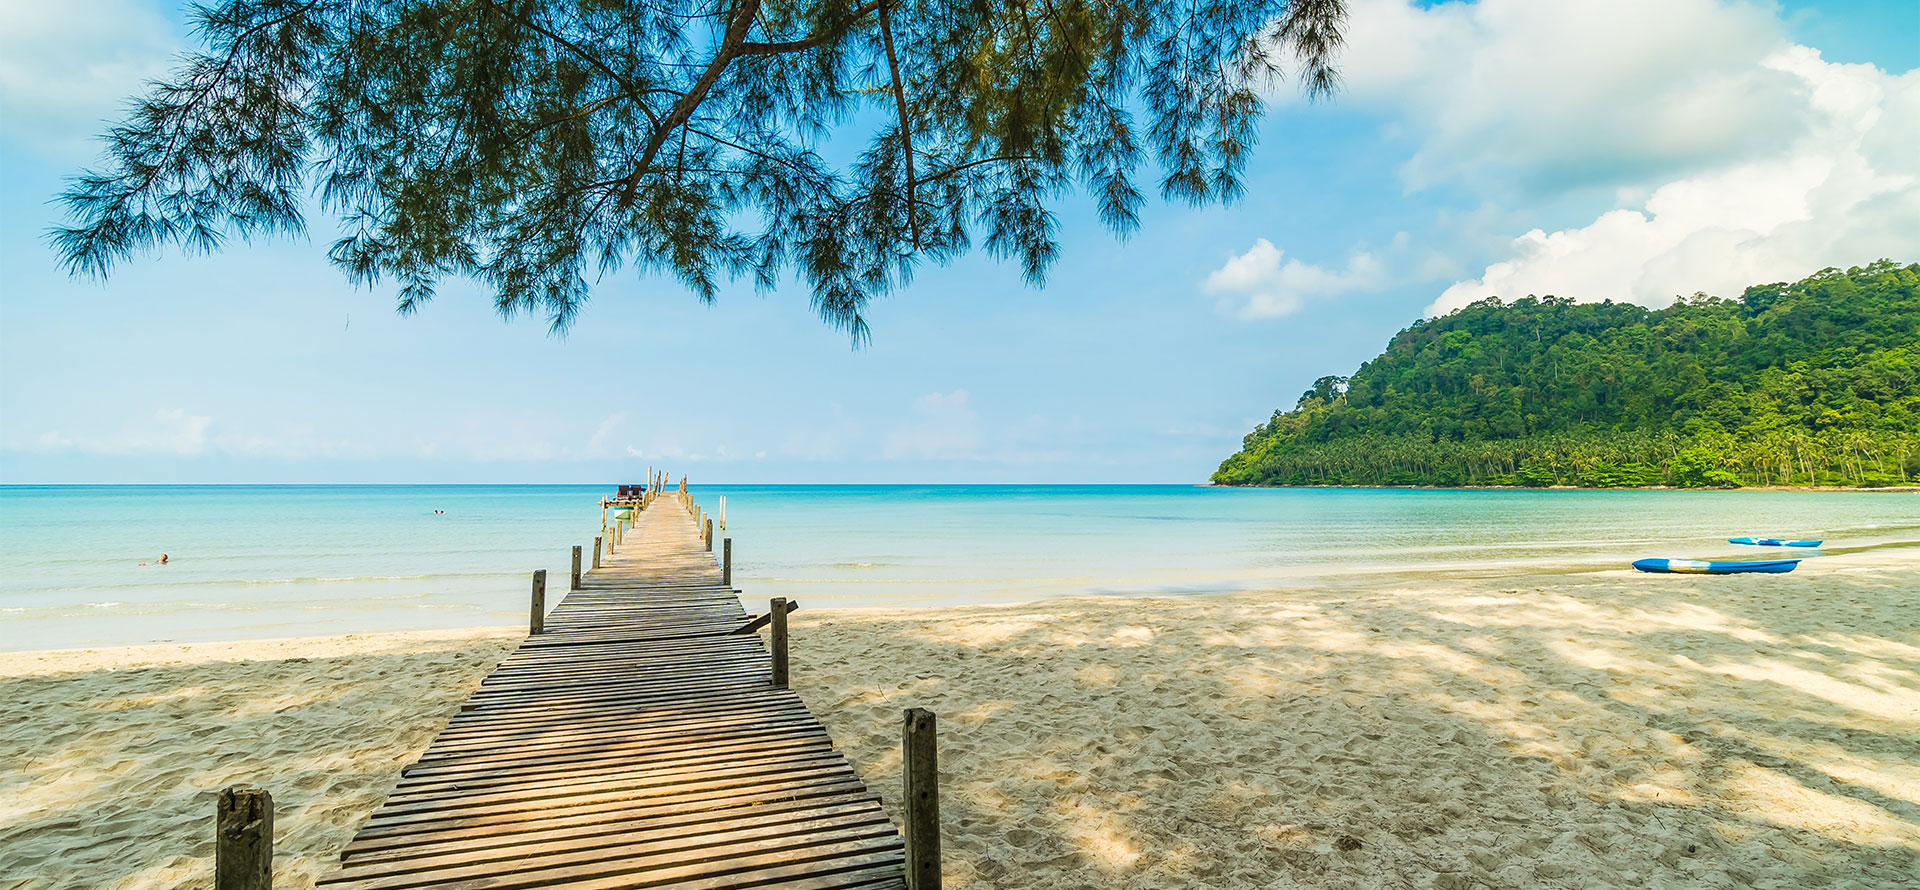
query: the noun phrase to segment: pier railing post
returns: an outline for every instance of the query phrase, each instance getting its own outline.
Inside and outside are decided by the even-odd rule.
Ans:
[[[546,569],[534,571],[532,581],[530,624],[530,635],[538,635],[544,632],[546,578]]]
[[[787,616],[787,598],[777,597],[771,599],[770,608],[771,650],[772,662],[771,685],[775,688],[786,689],[789,684],[788,631]]]
[[[909,890],[941,890],[941,860],[936,726],[935,714],[925,709],[910,708],[905,711],[902,748],[905,813],[904,833],[906,862],[906,885]]]
[[[714,523],[711,518],[704,519],[704,528],[703,541],[706,552],[712,553],[713,548]]]
[[[571,569],[570,590],[581,590],[582,572],[582,546],[574,545],[571,550]]]
[[[591,562],[591,566],[593,570],[597,570],[601,568],[603,541],[603,537],[597,536],[593,540],[593,554]]]
[[[231,786],[220,792],[216,807],[215,890],[272,890],[272,856],[273,806],[270,794],[263,789],[246,786]]]
[[[722,557],[723,586],[731,588],[732,582],[732,554],[731,537],[723,538]]]

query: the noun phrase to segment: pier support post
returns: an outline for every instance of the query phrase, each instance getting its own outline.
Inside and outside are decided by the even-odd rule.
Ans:
[[[272,890],[272,852],[273,808],[271,796],[266,790],[247,786],[230,786],[220,793],[216,806],[215,890]]]
[[[903,829],[906,859],[906,885],[909,890],[941,890],[941,861],[936,728],[935,714],[925,709],[910,708],[905,711],[902,749],[905,814]]]
[[[603,537],[597,536],[593,539],[593,555],[591,564],[592,570],[597,570],[601,568],[603,541]]]
[[[582,570],[582,546],[574,545],[571,550],[571,569],[570,590],[581,590]]]
[[[538,635],[544,632],[545,599],[546,585],[546,569],[534,571],[532,581],[530,624],[530,635]]]
[[[723,538],[722,558],[723,585],[731,589],[732,582],[732,554],[731,537]]]
[[[771,684],[774,688],[785,689],[789,684],[788,630],[787,619],[787,599],[783,597],[771,598],[770,609],[771,647],[772,665]]]
[[[713,549],[714,524],[711,518],[704,519],[704,530],[703,539],[704,547],[707,552],[711,553]]]

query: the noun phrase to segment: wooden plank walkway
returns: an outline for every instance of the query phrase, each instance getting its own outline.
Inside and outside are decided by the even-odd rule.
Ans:
[[[770,685],[771,657],[757,634],[733,634],[748,618],[676,496],[667,494],[639,513],[622,546],[547,615],[544,633],[531,637],[497,667],[343,851],[341,869],[319,882],[330,890],[567,888],[571,890],[774,888],[805,890],[903,887],[903,842],[898,830],[795,692]]]

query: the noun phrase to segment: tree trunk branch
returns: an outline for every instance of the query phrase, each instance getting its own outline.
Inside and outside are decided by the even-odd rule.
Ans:
[[[622,208],[630,206],[641,180],[650,168],[657,153],[674,131],[686,122],[734,58],[738,56],[763,0],[743,0],[732,14],[714,57],[698,80],[675,104],[671,111],[654,129],[623,191],[620,202]]]
[[[743,43],[739,49],[739,55],[770,55],[808,50],[838,39],[863,17],[876,11],[883,11],[891,0],[872,0],[855,8],[844,22],[819,33],[795,40],[787,41]]]
[[[919,249],[921,242],[917,211],[918,207],[914,169],[910,119],[902,80],[896,55],[890,21],[891,0],[887,1],[878,9],[885,51],[891,75],[903,148],[906,182],[907,211],[910,231],[915,250]]]

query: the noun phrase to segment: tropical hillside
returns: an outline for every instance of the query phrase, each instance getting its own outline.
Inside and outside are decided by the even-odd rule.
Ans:
[[[1843,271],[1828,269],[1801,281],[1750,286],[1737,300],[1697,295],[1658,311],[1619,303],[1576,303],[1566,298],[1487,299],[1440,318],[1419,321],[1396,336],[1383,353],[1347,377],[1323,376],[1287,411],[1279,411],[1245,437],[1243,450],[1224,461],[1212,480],[1229,485],[1567,485],[1588,487],[1789,485],[1880,486],[1920,482],[1920,265],[1884,261]]]

